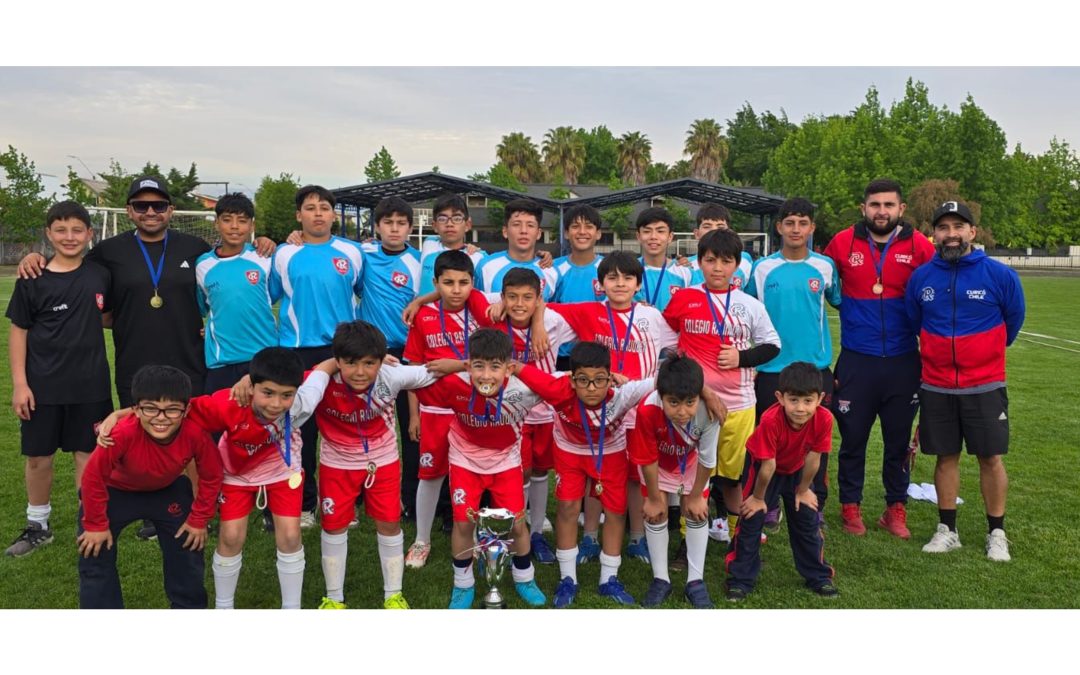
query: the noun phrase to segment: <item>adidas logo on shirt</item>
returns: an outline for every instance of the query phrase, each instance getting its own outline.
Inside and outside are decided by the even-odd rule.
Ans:
[[[180,266],[181,269],[189,269],[190,267],[189,263],[185,259]]]
[[[998,419],[999,421],[1003,421],[1007,420],[1007,416],[1006,415],[1003,411],[999,416]]]

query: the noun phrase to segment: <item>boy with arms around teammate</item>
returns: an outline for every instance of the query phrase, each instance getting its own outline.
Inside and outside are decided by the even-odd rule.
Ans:
[[[12,406],[20,421],[21,450],[26,459],[24,478],[27,492],[26,527],[6,550],[8,556],[21,557],[52,541],[50,493],[53,481],[53,459],[57,448],[74,454],[76,491],[94,446],[94,425],[112,410],[109,374],[102,329],[102,314],[108,310],[110,275],[103,267],[83,260],[83,254],[93,235],[89,213],[77,202],[67,201],[54,204],[46,214],[45,234],[55,253],[37,279],[17,279],[6,314],[11,321],[9,350],[13,390]]]

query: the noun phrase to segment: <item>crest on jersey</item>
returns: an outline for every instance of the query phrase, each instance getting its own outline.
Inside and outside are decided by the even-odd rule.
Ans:
[[[648,318],[639,318],[635,323],[638,329],[643,333],[647,333],[649,329],[650,324]]]
[[[505,399],[508,403],[512,404],[516,404],[520,402],[523,395],[523,392],[517,390],[513,390],[505,393]]]
[[[378,382],[375,387],[374,391],[374,395],[379,398],[386,400],[390,399],[390,394],[391,394],[389,386],[385,383],[381,382]]]
[[[257,270],[249,270],[245,275],[249,283],[253,285],[258,285],[260,278],[260,272]]]
[[[738,276],[733,276],[730,282],[731,286],[736,289],[741,289],[743,285],[743,279]]]
[[[345,275],[349,270],[349,261],[345,258],[334,257],[332,260],[335,270],[340,274]]]
[[[322,513],[325,515],[334,515],[335,503],[333,498],[329,497],[324,497],[321,504]]]
[[[409,279],[407,275],[400,271],[396,271],[391,275],[391,280],[394,285],[398,287],[404,287],[408,285]]]
[[[419,463],[421,467],[429,468],[433,468],[434,464],[434,459],[432,453],[427,452],[421,454],[419,458]]]
[[[860,266],[864,264],[864,255],[860,252],[852,252],[849,257],[849,263],[852,267],[856,267]]]
[[[851,404],[850,400],[846,400],[840,399],[838,402],[838,408],[839,412],[847,414],[850,410],[850,404]]]
[[[681,290],[682,287],[676,285],[673,285],[669,286],[669,295],[673,296],[677,291]]]
[[[819,292],[821,287],[821,283],[819,279],[809,279],[809,287],[812,292],[815,293]]]
[[[453,491],[452,496],[452,500],[455,505],[465,505],[465,490],[462,488],[458,488]]]
[[[604,292],[601,284],[598,279],[592,279],[592,285],[594,293],[597,297],[603,296]]]
[[[95,298],[96,304],[99,310],[104,310],[104,297],[102,293],[96,293]]]
[[[741,303],[736,303],[732,305],[730,312],[733,316],[745,322],[748,320],[748,313],[746,307]]]
[[[921,293],[922,301],[925,302],[931,302],[934,300],[935,294],[933,287],[927,286],[922,289]]]

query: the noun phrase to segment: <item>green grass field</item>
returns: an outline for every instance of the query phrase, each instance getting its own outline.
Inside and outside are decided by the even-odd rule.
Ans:
[[[841,597],[828,602],[806,591],[794,569],[785,531],[772,536],[763,548],[763,569],[757,589],[740,608],[1074,608],[1080,606],[1080,531],[1073,520],[1080,512],[1080,481],[1077,476],[1080,428],[1071,389],[1080,356],[1080,310],[1074,300],[1080,292],[1080,278],[1025,276],[1023,282],[1029,308],[1025,331],[1076,341],[1072,343],[1033,338],[1073,350],[1056,349],[1020,339],[1008,352],[1012,427],[1011,450],[1006,459],[1010,485],[1006,527],[1011,541],[1012,563],[997,565],[986,560],[983,548],[986,524],[979,493],[976,461],[963,459],[961,494],[966,503],[959,507],[958,527],[964,548],[941,557],[920,552],[936,526],[936,507],[928,502],[909,502],[909,525],[914,538],[904,543],[873,526],[883,504],[880,480],[880,436],[875,430],[868,453],[864,514],[870,531],[860,539],[842,532],[834,489],[827,506],[826,559],[836,568]],[[74,608],[78,606],[75,536],[75,504],[70,456],[59,454],[53,496],[53,544],[23,559],[0,557],[0,608]],[[156,543],[138,541],[131,526],[118,541],[120,569],[127,607],[158,608],[167,606],[162,586],[161,559]],[[5,546],[24,526],[25,501],[17,419],[9,407],[0,417],[0,535]],[[272,535],[264,534],[253,516],[235,605],[242,608],[275,608],[279,602]],[[351,533],[345,593],[351,607],[382,607],[381,580],[373,527],[367,522]],[[452,578],[447,537],[437,534],[428,567],[406,571],[404,592],[413,608],[443,608],[448,603]],[[316,607],[323,592],[317,529],[304,533],[307,560],[303,606]],[[647,565],[624,557],[620,577],[634,596],[641,599],[652,576]],[[595,595],[599,569],[595,563],[580,567],[578,607],[610,607]],[[723,608],[721,545],[711,542],[706,565],[706,581],[714,600]],[[557,582],[557,566],[538,566],[537,581],[549,597]],[[921,456],[912,475],[913,482],[932,482],[933,461]],[[687,608],[680,594],[686,573],[671,573],[675,592],[665,607]],[[6,307],[14,282],[8,269],[0,280],[0,302]],[[10,403],[11,383],[6,370],[0,377],[0,400]],[[213,584],[209,562],[212,537],[207,550],[207,584],[212,604]],[[510,589],[510,607],[522,606]],[[412,528],[406,525],[406,546],[412,541]],[[831,480],[835,486],[835,457],[830,464]],[[7,330],[0,334],[6,355]]]

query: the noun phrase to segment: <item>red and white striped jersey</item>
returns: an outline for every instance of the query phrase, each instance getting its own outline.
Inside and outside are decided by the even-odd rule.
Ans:
[[[550,309],[561,314],[580,339],[595,341],[608,347],[611,351],[611,371],[625,375],[632,380],[654,377],[658,371],[660,350],[677,345],[678,337],[656,308],[635,302],[631,308],[623,310],[610,309],[615,325],[613,329],[608,312],[609,306],[607,302],[583,302],[579,303],[557,303],[546,305]]]

